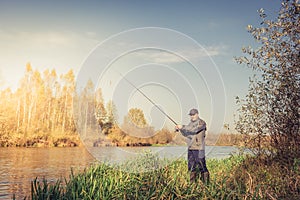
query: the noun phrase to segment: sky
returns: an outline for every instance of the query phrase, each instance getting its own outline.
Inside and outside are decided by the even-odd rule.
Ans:
[[[68,69],[73,69],[79,81],[92,77],[97,84],[103,91],[105,100],[113,99],[119,108],[118,115],[122,116],[130,107],[142,107],[149,122],[156,126],[161,126],[165,123],[171,123],[120,75],[125,76],[150,97],[154,99],[155,103],[179,122],[185,123],[189,120],[187,114],[190,108],[195,107],[200,110],[200,114],[208,123],[212,132],[218,132],[223,124],[229,123],[232,129],[234,125],[234,117],[237,107],[234,100],[236,96],[244,97],[247,93],[249,77],[254,73],[245,67],[236,63],[233,58],[242,55],[241,48],[248,45],[253,46],[257,45],[246,29],[247,25],[259,26],[260,21],[257,10],[264,8],[267,15],[274,19],[280,7],[280,0],[252,0],[174,1],[70,1],[0,0],[0,85],[2,89],[8,87],[14,89],[18,86],[18,82],[24,74],[26,63],[30,62],[33,68],[41,72],[46,69],[56,69],[58,74],[67,73]]]

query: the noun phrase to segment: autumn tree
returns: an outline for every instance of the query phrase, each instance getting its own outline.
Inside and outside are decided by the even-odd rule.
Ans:
[[[138,108],[132,108],[128,111],[128,115],[125,117],[124,121],[131,123],[138,127],[142,128],[146,126],[147,124],[144,114],[142,110]]]
[[[128,113],[124,118],[124,123],[122,127],[122,128],[129,136],[136,137],[134,138],[141,141],[145,141],[145,138],[149,138],[153,136],[154,134],[154,128],[149,126],[146,120],[144,115],[143,110],[142,110],[138,108],[131,108],[128,112]]]
[[[75,76],[73,70],[69,70],[67,74],[61,76],[61,80],[63,87],[62,86],[61,101],[61,112],[60,110],[61,118],[61,131],[63,132],[66,130],[71,130],[76,129],[73,127],[75,127],[73,119],[73,97],[75,93]]]
[[[298,0],[284,0],[282,4],[276,20],[269,20],[263,9],[258,10],[261,18],[261,26],[256,28],[248,24],[248,30],[260,45],[257,49],[246,47],[241,50],[247,55],[237,58],[237,62],[241,64],[245,64],[250,68],[257,72],[257,76],[253,77],[250,82],[248,94],[245,99],[236,98],[240,106],[236,129],[240,133],[250,135],[249,140],[247,144],[255,153],[275,156],[279,156],[282,161],[293,162],[295,157],[300,158],[300,133],[299,118],[300,108],[299,104],[300,94],[300,28],[300,8]]]
[[[33,71],[30,63],[28,63],[27,62],[26,67],[25,75],[20,82],[20,86],[18,89],[17,93],[21,94],[20,95],[20,102],[18,102],[17,115],[21,115],[20,119],[22,119],[22,121],[17,123],[22,125],[22,131],[24,134],[24,136],[26,136],[28,127],[28,123],[30,120],[30,108],[32,104],[31,97],[32,99],[31,92],[31,86],[30,88],[32,81]]]
[[[94,88],[94,83],[90,80],[89,79],[83,91],[79,91],[78,98],[75,105],[78,108],[75,108],[76,115],[77,129],[83,139],[90,137],[89,133],[96,129],[97,123],[97,118],[95,97]]]
[[[54,109],[58,106],[56,106],[57,103],[56,98],[59,88],[58,89],[57,75],[55,69],[51,70],[51,72],[47,69],[43,72],[44,82],[44,88],[46,96],[45,99],[44,105],[45,107],[42,117],[44,125],[44,129],[47,130],[54,130],[55,125],[54,122],[55,117],[56,119],[55,113],[58,112]]]
[[[97,123],[100,127],[104,134],[107,134],[107,112],[105,108],[104,101],[101,88],[98,88],[95,92],[95,115],[97,122]],[[108,128],[110,127],[109,125]]]
[[[111,99],[106,105],[106,115],[104,120],[103,121],[103,127],[109,130],[118,128],[116,123],[117,117],[117,110],[115,105]],[[109,132],[108,130],[107,133]]]
[[[110,100],[106,105],[107,117],[107,121],[113,125],[115,125],[115,123],[118,118],[117,114],[117,110],[116,106],[112,100]]]
[[[46,141],[49,137],[56,138],[63,137],[67,134],[75,134],[75,130],[73,106],[73,99],[75,95],[75,77],[73,71],[69,69],[68,73],[61,75],[59,79],[55,70],[45,70],[42,74],[37,70],[33,70],[31,64],[27,62],[25,70],[25,73],[19,83],[19,87],[14,92],[9,89],[0,91],[1,102],[0,113],[0,145],[5,146],[12,146],[10,145],[21,146],[34,145],[35,142]]]
[[[15,116],[16,112],[15,109],[15,105],[11,103],[6,103],[9,102],[13,102],[14,100],[13,94],[11,90],[8,88],[0,92],[0,97],[1,95],[0,104],[0,140],[7,139],[10,137],[11,137],[12,130],[16,131],[16,123]],[[0,145],[1,147],[1,143]]]

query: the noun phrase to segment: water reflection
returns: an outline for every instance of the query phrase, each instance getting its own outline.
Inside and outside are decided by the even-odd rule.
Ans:
[[[36,177],[43,177],[53,181],[60,177],[67,177],[69,174],[72,166],[75,170],[80,170],[94,161],[94,158],[83,148],[2,148],[0,154],[0,199],[11,199],[13,194],[16,194],[16,198],[19,199],[24,198],[26,194],[29,195],[31,181]]]
[[[89,149],[88,151],[84,148],[0,148],[0,199],[12,199],[13,194],[15,194],[17,199],[22,199],[26,196],[29,197],[31,181],[37,177],[41,178],[45,177],[49,181],[55,182],[58,178],[68,177],[70,173],[71,168],[73,168],[75,172],[84,168],[97,161],[89,152],[89,150],[98,160],[105,161],[121,162],[131,157],[133,157],[144,150],[150,150],[153,152],[157,152],[161,157],[176,158],[182,157],[186,159],[186,147],[128,147],[126,148],[97,147]],[[222,158],[227,156],[237,149],[233,147],[207,147],[207,158]]]

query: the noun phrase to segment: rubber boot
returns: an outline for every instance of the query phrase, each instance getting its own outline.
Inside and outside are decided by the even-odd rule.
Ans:
[[[197,175],[197,173],[195,172],[191,172],[190,175],[190,182],[195,182]]]
[[[203,172],[205,173],[201,173],[201,181],[205,184],[209,184],[210,179],[210,175],[209,172]]]

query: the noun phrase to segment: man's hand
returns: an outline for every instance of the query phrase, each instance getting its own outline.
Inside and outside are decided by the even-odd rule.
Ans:
[[[175,128],[177,130],[181,130],[182,129],[182,125],[176,125]]]

